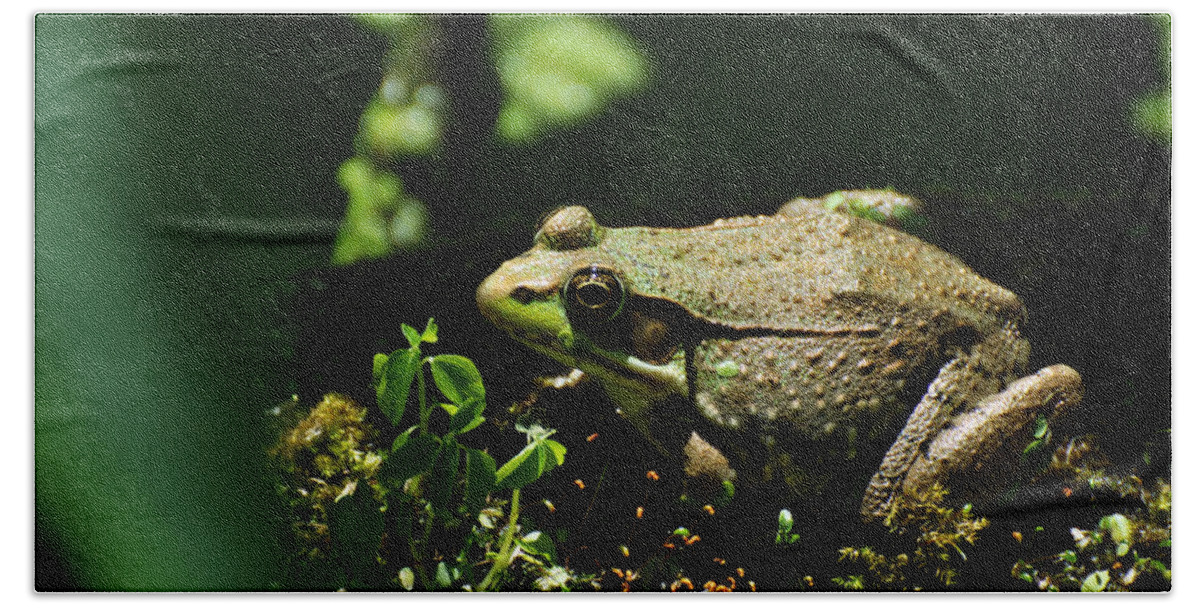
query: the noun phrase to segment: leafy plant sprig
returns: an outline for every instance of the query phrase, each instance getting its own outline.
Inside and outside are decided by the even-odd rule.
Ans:
[[[411,589],[419,582],[425,589],[446,589],[456,584],[466,589],[485,590],[495,589],[516,557],[554,554],[550,538],[535,531],[519,537],[520,490],[565,461],[565,447],[549,438],[555,431],[536,427],[526,428],[527,446],[498,468],[495,459],[485,451],[462,444],[458,439],[484,423],[485,391],[478,369],[468,358],[451,354],[422,356],[421,345],[436,343],[438,327],[431,318],[423,330],[401,325],[410,347],[375,356],[373,378],[378,405],[393,426],[401,424],[414,391],[417,405],[416,423],[399,434],[385,455],[377,477],[385,490],[387,509],[395,512],[397,537],[405,540],[408,564],[397,575],[402,586]],[[508,519],[496,549],[486,550],[484,562],[492,565],[476,584],[469,553],[492,540],[480,522],[491,492],[511,490]],[[433,432],[433,418],[440,409],[447,415],[441,434]],[[426,368],[442,399],[431,399],[426,377]],[[453,564],[437,557],[455,555]]]

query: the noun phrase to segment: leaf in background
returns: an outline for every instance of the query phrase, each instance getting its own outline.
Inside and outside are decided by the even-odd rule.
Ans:
[[[570,126],[598,114],[614,99],[634,93],[648,80],[648,63],[629,36],[604,18],[584,15],[494,15],[490,19],[496,65],[505,94],[497,124],[497,133],[502,139],[514,142],[526,142],[553,128]]]
[[[387,218],[400,200],[403,193],[401,182],[397,176],[376,169],[370,160],[362,157],[354,157],[341,164],[337,175],[338,181],[348,196],[347,207],[334,245],[331,262],[336,265],[345,265],[361,260],[383,257],[391,251]]]
[[[404,194],[402,183],[398,176],[386,170],[377,168],[369,158],[357,156],[344,162],[338,170],[338,180],[348,197],[346,210],[339,227],[331,258],[333,265],[345,265],[360,261],[384,257],[394,249],[411,247],[423,239],[428,219],[424,204]]]
[[[484,397],[484,388],[481,376],[473,362],[465,357],[458,355],[438,355],[430,359],[430,369],[435,383],[440,391],[451,401],[460,407],[470,401],[482,401]]]

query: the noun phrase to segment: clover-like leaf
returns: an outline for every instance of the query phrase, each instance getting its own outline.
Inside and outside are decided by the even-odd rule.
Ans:
[[[520,452],[503,465],[497,472],[497,482],[496,489],[509,489],[523,487],[536,480],[556,466],[561,465],[565,460],[566,447],[559,443],[548,439],[542,439],[529,444]]]
[[[529,554],[546,558],[553,563],[557,561],[557,557],[555,545],[549,535],[538,530],[534,530],[520,538],[517,542],[524,551]]]
[[[438,355],[430,358],[430,371],[435,383],[440,391],[454,404],[461,406],[470,401],[484,399],[484,389],[482,378],[473,362],[468,358],[458,355]]]
[[[421,334],[413,327],[407,324],[402,324],[401,327],[403,333],[410,346],[414,348],[419,347],[421,340]]]
[[[449,424],[449,433],[462,434],[476,427],[485,420],[481,415],[485,407],[485,403],[481,400],[473,400],[463,404],[452,413]]]
[[[429,318],[425,327],[420,336],[420,341],[428,343],[437,343],[437,333],[438,327],[433,317]]]

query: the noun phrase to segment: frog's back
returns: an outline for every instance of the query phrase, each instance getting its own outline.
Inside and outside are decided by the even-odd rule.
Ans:
[[[694,316],[738,330],[807,331],[837,331],[891,322],[896,315],[915,310],[915,316],[948,316],[985,332],[1007,321],[1019,321],[1025,312],[1017,296],[981,277],[955,257],[906,233],[862,219],[819,209],[809,209],[787,215],[743,217],[717,221],[712,225],[685,229],[628,228],[611,230],[603,245],[612,256],[622,259],[634,283],[648,296],[669,298],[688,309]]]

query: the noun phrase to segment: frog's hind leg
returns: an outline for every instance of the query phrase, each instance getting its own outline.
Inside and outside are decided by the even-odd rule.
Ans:
[[[947,391],[969,367],[957,358],[945,366],[909,419],[899,437],[888,452],[865,492],[860,512],[867,521],[886,518],[899,491],[918,496],[936,484],[949,485],[957,495],[1002,490],[1018,468],[1007,462],[988,464],[992,457],[1020,453],[1021,447],[1029,439],[1023,435],[1041,413],[1050,419],[1081,401],[1084,388],[1079,374],[1067,365],[1054,365],[1012,382],[1001,392],[987,396],[948,424],[942,416],[953,409]],[[962,484],[947,484],[953,478]]]
[[[939,484],[952,490],[958,500],[976,500],[1004,490],[1019,479],[1022,468],[1004,457],[1021,453],[1033,438],[1031,431],[1039,414],[1049,420],[1079,403],[1083,394],[1082,379],[1074,369],[1062,364],[1047,367],[1013,382],[1002,392],[983,399],[977,406],[957,417],[951,425],[939,432],[914,462],[903,482],[903,492],[912,495],[921,495],[934,485]]]
[[[969,372],[969,358],[960,355],[943,366],[923,397],[910,415],[903,429],[885,456],[866,488],[859,512],[867,522],[883,518],[887,515],[908,471],[922,451],[924,446],[944,423],[948,412],[954,409],[955,389]]]

